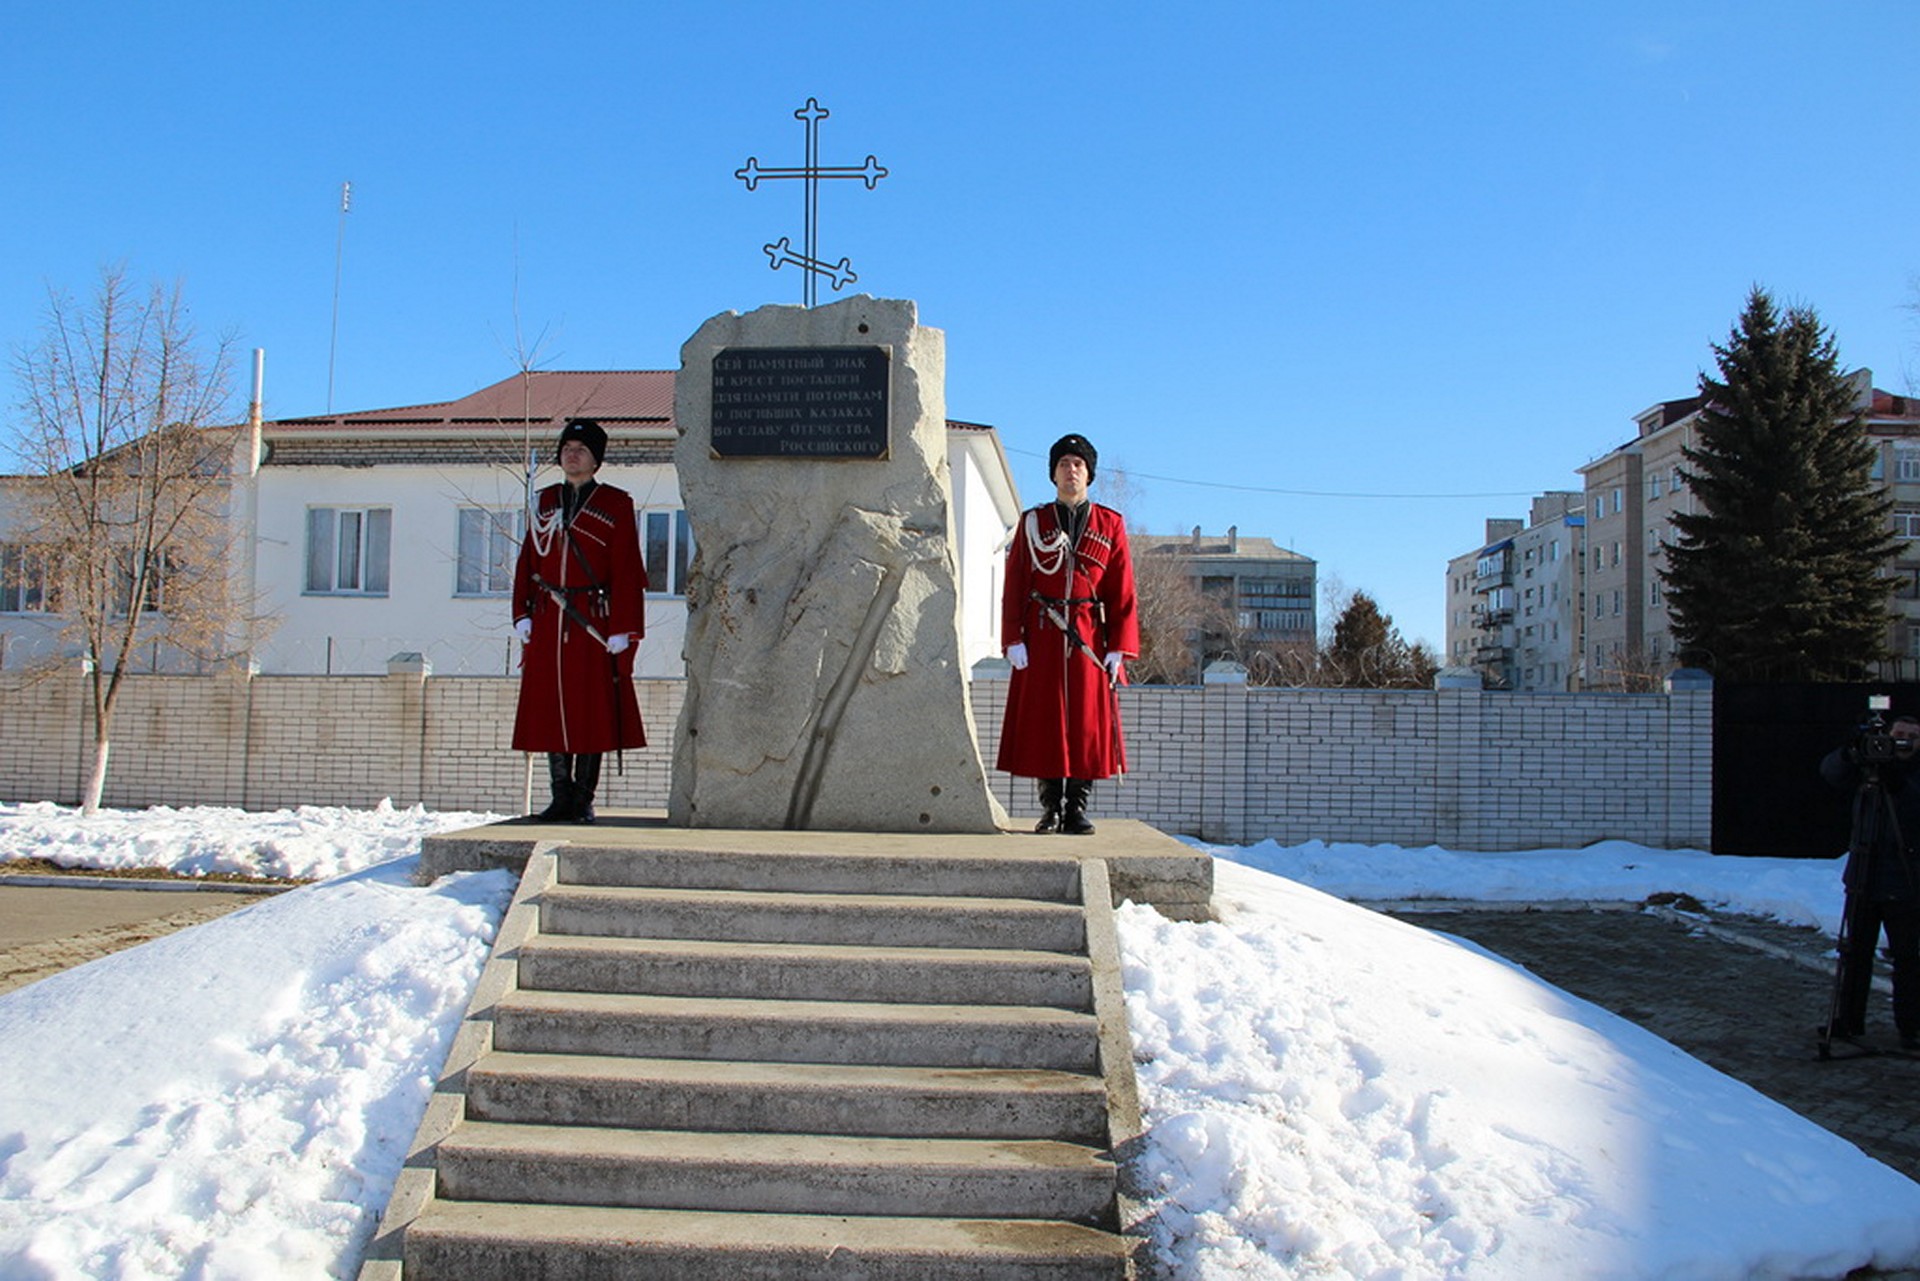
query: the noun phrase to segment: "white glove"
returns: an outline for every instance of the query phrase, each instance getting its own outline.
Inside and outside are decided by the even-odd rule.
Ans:
[[[1125,656],[1118,652],[1111,652],[1105,655],[1104,663],[1107,669],[1116,681],[1121,675]]]
[[[629,646],[631,638],[629,633],[615,633],[607,638],[607,651],[613,655],[617,655],[625,651]]]
[[[1005,656],[1014,670],[1024,670],[1028,665],[1028,651],[1025,643],[1016,643],[1008,648]]]
[[[520,618],[514,624],[514,631],[519,640],[524,644],[530,641],[533,628],[531,618]]]

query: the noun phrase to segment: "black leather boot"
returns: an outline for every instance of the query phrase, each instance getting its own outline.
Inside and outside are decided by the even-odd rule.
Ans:
[[[583,824],[594,824],[596,819],[593,803],[598,784],[603,756],[599,753],[583,753],[574,756],[573,779],[575,807],[573,821]]]
[[[535,821],[546,823],[569,822],[575,820],[576,804],[572,776],[574,757],[564,753],[547,753],[552,801],[548,807],[534,816]]]
[[[1036,834],[1049,834],[1058,830],[1060,823],[1060,812],[1064,781],[1060,779],[1043,779],[1038,781],[1039,798],[1044,811],[1034,829]]]
[[[1064,788],[1064,810],[1059,829],[1066,834],[1077,835],[1094,834],[1094,825],[1088,820],[1086,812],[1092,785],[1090,780],[1067,779]]]

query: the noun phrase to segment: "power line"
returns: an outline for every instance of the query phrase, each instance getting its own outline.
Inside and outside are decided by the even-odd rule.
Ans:
[[[1129,468],[1115,467],[1128,477],[1203,488],[1259,494],[1300,497],[1402,501],[1411,500],[1443,500],[1529,498],[1537,496],[1538,491],[1499,491],[1444,493],[1385,493],[1350,491],[1329,491],[1262,486],[1187,479],[1137,471]],[[1047,456],[1035,451],[1008,448],[1009,453],[1036,458]]]

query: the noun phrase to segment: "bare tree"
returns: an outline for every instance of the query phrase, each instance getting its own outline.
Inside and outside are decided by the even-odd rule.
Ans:
[[[85,304],[51,288],[41,337],[14,353],[21,394],[11,447],[36,481],[23,485],[13,528],[45,563],[65,639],[86,660],[93,713],[93,756],[80,803],[88,814],[100,805],[108,765],[113,717],[127,678],[145,660],[150,671],[162,650],[200,666],[226,656],[251,601],[235,601],[230,581],[228,500],[234,451],[243,431],[232,416],[232,337],[200,342],[178,287],[137,290],[118,266],[103,270],[94,296]]]
[[[1134,549],[1133,562],[1142,652],[1128,667],[1131,680],[1152,684],[1198,684],[1201,658],[1197,642],[1205,630],[1211,604],[1195,583],[1184,560],[1166,546],[1146,547],[1142,532],[1136,529],[1130,535]]]

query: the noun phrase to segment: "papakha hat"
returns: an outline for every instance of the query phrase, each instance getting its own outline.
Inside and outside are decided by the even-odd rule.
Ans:
[[[555,459],[557,463],[561,451],[569,441],[576,440],[586,445],[595,457],[597,467],[604,463],[608,442],[607,432],[595,421],[590,419],[569,419],[563,428],[556,443]]]
[[[1088,481],[1092,480],[1097,468],[1097,452],[1092,444],[1082,435],[1071,432],[1054,443],[1050,450],[1048,475],[1051,479],[1062,456],[1070,454],[1080,457],[1087,465]]]

